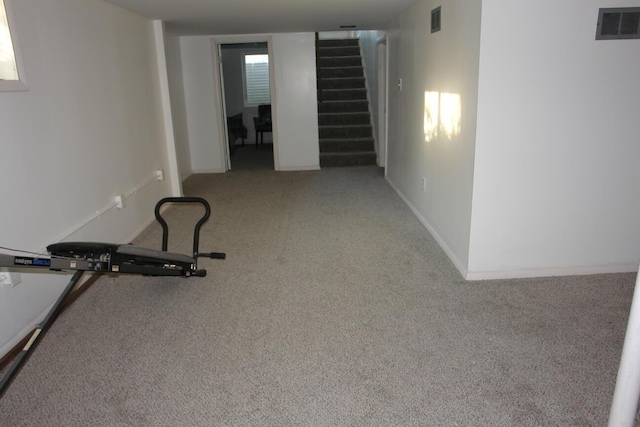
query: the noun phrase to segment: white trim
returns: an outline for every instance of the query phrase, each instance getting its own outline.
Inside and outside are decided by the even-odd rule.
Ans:
[[[389,184],[434,238],[461,274],[465,280],[470,281],[495,280],[504,279],[549,277],[558,276],[587,275],[623,273],[632,273],[638,271],[638,264],[613,264],[590,266],[580,266],[522,269],[516,269],[497,271],[478,272],[468,271],[467,269],[436,231],[422,215],[387,177],[386,179]]]
[[[168,76],[165,47],[164,34],[164,23],[158,19],[153,21],[159,82],[165,135],[165,141],[167,149],[167,154],[169,166],[170,183],[173,196],[182,196],[182,187],[177,156],[171,106]]]
[[[223,172],[231,171],[231,155],[228,142],[228,128],[227,121],[226,100],[222,54],[222,45],[213,39],[210,39],[212,56],[212,69],[214,81],[214,99],[216,104],[220,106],[220,116],[217,117],[218,123],[218,136],[221,141],[219,151],[224,161]]]
[[[282,168],[277,169],[277,171],[281,171],[285,172],[292,171],[307,171],[320,170],[320,169],[319,165],[310,165],[306,166],[293,166]]]
[[[199,174],[218,173],[223,173],[227,172],[226,170],[217,168],[218,169],[194,169],[192,172],[192,174]]]
[[[270,94],[271,100],[272,133],[273,152],[274,162],[274,171],[284,170],[280,168],[280,154],[278,140],[279,142],[278,121],[278,115],[276,97],[277,88],[276,87],[275,62],[275,57],[272,36],[267,36],[267,49],[269,57]]]
[[[377,135],[378,161],[378,165],[384,168],[385,178],[387,175],[388,129],[388,49],[386,41],[386,33],[383,37],[379,38],[376,47],[376,67],[379,72],[378,67],[382,68],[382,73],[377,73],[377,88],[378,104]],[[383,58],[380,57],[382,52]],[[379,41],[383,38],[383,42]]]
[[[374,120],[374,114],[372,108],[372,103],[368,68],[361,40],[358,31],[358,36],[356,39],[358,42],[358,46],[360,54],[360,61],[363,71],[363,75],[365,86],[365,92],[367,103],[367,109],[369,116],[369,124],[372,129],[372,135],[374,142],[374,148],[376,155],[376,165],[381,166],[380,161],[381,159],[378,133],[379,129],[378,116],[376,116]],[[377,67],[377,42],[375,48],[375,65],[374,63],[376,80],[378,80]],[[376,85],[376,93],[378,93],[378,81],[372,83]]]
[[[467,272],[465,279],[471,281],[491,280],[498,279],[529,278],[563,276],[604,274],[627,273],[638,272],[638,264],[609,264],[607,265],[585,266],[559,267],[549,268],[520,269],[499,271],[477,272]]]
[[[448,246],[445,241],[422,215],[409,201],[402,193],[389,179],[385,177],[386,180],[392,188],[410,209],[432,236],[443,250],[464,278],[466,278],[468,273],[463,263]]]

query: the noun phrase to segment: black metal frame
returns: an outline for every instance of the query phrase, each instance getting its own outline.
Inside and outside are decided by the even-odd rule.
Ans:
[[[42,323],[40,323],[32,334],[31,338],[22,350],[16,357],[13,365],[0,381],[0,398],[8,388],[14,378],[28,359],[30,355],[62,310],[64,303],[67,299],[79,281],[84,272],[82,271],[76,271],[71,280],[63,292],[59,297],[57,301]]]
[[[155,217],[163,228],[162,247],[161,251],[127,245],[89,242],[66,242],[53,244],[46,247],[52,257],[31,257],[0,254],[0,267],[16,268],[43,269],[55,271],[75,271],[74,275],[42,323],[37,326],[29,341],[17,357],[11,367],[0,381],[0,398],[4,394],[19,371],[44,335],[63,309],[64,304],[80,280],[85,271],[160,276],[205,277],[206,270],[197,268],[197,257],[204,257],[219,259],[226,259],[226,254],[217,252],[199,253],[199,236],[201,227],[210,217],[211,208],[207,200],[197,197],[169,197],[161,200],[155,206]],[[167,252],[168,238],[168,225],[161,215],[160,210],[165,203],[198,203],[204,207],[205,213],[195,226],[193,241],[193,257]]]
[[[168,225],[161,215],[161,207],[166,203],[199,203],[204,207],[205,213],[201,219],[195,225],[193,240],[193,258],[204,257],[224,259],[225,255],[222,253],[199,253],[199,237],[201,226],[207,221],[210,216],[211,210],[209,203],[204,199],[197,197],[168,197],[160,200],[156,205],[154,214],[157,220],[160,224],[163,230],[162,245],[162,251],[167,251],[168,243]]]

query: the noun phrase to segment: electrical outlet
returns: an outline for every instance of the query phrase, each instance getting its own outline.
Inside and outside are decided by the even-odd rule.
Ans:
[[[422,177],[422,188],[423,192],[426,191],[426,187],[427,181],[426,177]]]
[[[125,206],[125,198],[123,195],[119,195],[115,197],[115,205],[117,209],[123,209]]]
[[[19,273],[1,272],[0,273],[0,284],[9,285],[9,286],[14,287],[21,283],[21,277]]]
[[[164,179],[164,171],[161,169],[160,169],[156,171],[156,177],[158,181],[163,181]]]

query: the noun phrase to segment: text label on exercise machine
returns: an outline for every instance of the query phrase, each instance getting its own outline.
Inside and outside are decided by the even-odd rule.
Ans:
[[[14,264],[17,265],[23,265],[46,266],[50,266],[51,264],[51,260],[49,259],[34,258],[24,257],[15,257],[14,260]]]

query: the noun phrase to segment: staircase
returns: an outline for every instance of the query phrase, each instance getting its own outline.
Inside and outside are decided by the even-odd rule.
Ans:
[[[376,165],[376,159],[370,114],[358,38],[345,40],[318,40],[317,55],[319,140],[320,148],[320,167],[367,165]]]

